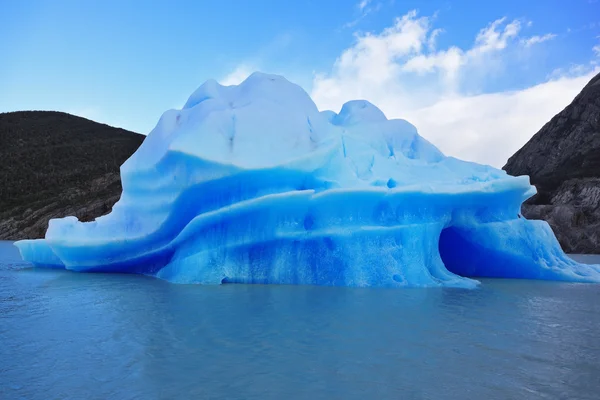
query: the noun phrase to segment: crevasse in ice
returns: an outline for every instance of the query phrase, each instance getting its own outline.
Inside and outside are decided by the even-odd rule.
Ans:
[[[222,86],[211,79],[194,92],[181,110],[167,110],[139,149],[121,167],[123,194],[111,213],[84,224],[73,217],[51,220],[45,239],[16,242],[24,259],[36,265],[82,271],[104,271],[148,274],[174,282],[216,284],[228,282],[360,286],[437,286],[474,287],[478,282],[468,277],[501,277],[593,282],[600,282],[600,267],[579,264],[565,256],[547,223],[520,218],[520,204],[536,192],[526,177],[511,177],[501,170],[444,156],[436,147],[418,135],[416,128],[404,120],[388,120],[381,110],[365,100],[346,102],[339,113],[319,111],[305,90],[279,76],[255,73],[238,86]]]

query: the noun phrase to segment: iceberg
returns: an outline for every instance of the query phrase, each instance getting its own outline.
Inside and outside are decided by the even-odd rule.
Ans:
[[[44,239],[15,242],[25,260],[39,266],[91,272],[119,272],[144,274],[179,283],[221,284],[226,283],[303,284],[340,286],[417,287],[439,286],[473,288],[479,283],[475,277],[523,278],[580,282],[600,282],[600,266],[579,264],[565,255],[547,223],[520,217],[520,203],[536,193],[527,176],[511,177],[501,170],[448,157],[419,135],[415,127],[403,119],[387,119],[383,112],[366,100],[346,102],[339,113],[319,110],[305,90],[280,76],[255,73],[238,86],[223,86],[210,79],[194,92],[182,109],[166,111],[138,150],[121,167],[122,195],[110,214],[85,223],[71,217],[51,220]]]

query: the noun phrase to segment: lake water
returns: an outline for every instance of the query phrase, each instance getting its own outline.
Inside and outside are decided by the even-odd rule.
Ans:
[[[316,399],[600,399],[600,285],[506,280],[484,280],[480,289],[366,289],[248,285],[201,286],[172,284],[141,276],[72,273],[64,271],[33,269],[21,261],[17,250],[9,242],[0,242],[0,399],[171,399],[175,398]],[[585,260],[600,261],[598,257]]]

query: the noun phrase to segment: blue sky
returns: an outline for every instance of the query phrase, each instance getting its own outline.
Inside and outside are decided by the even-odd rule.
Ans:
[[[253,70],[282,74],[307,89],[319,107],[338,109],[343,102],[359,96],[373,102],[391,117],[406,118],[447,154],[498,165],[540,128],[542,123],[567,104],[598,69],[600,46],[600,2],[595,0],[545,1],[409,1],[395,0],[315,1],[151,1],[70,1],[0,0],[0,112],[35,109],[65,111],[147,134],[165,110],[182,106],[188,96],[203,82],[211,77],[226,83],[237,83]],[[497,155],[490,152],[491,148],[510,140]],[[522,109],[515,109],[515,104],[524,104]]]

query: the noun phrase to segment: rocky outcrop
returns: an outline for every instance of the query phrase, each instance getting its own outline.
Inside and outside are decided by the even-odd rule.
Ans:
[[[28,111],[0,114],[0,240],[15,240],[44,237],[50,219],[74,215],[83,221],[90,221],[111,211],[113,205],[120,197],[122,191],[119,170],[120,166],[139,146],[146,137],[135,133],[101,124],[82,118],[59,112]]]
[[[571,253],[600,253],[600,74],[597,74],[586,86],[571,104],[553,118],[524,146],[510,158],[504,168],[511,175],[529,175],[532,183],[537,187],[539,193],[523,205],[522,211],[524,216],[531,219],[544,219],[551,225],[564,250]]]

